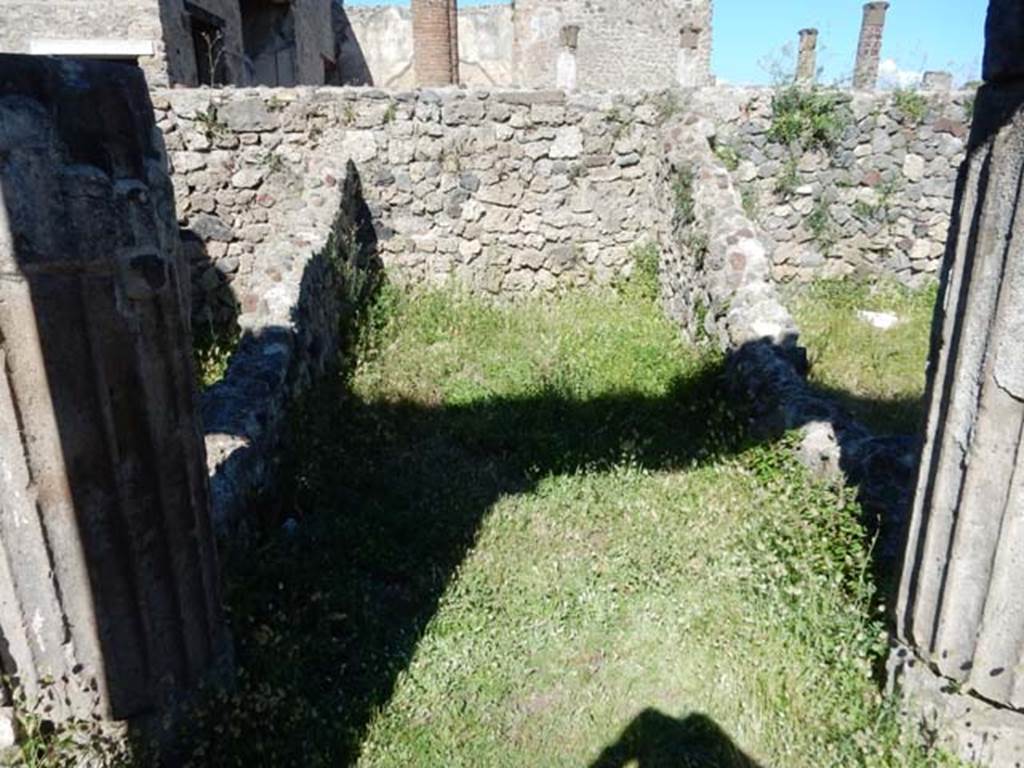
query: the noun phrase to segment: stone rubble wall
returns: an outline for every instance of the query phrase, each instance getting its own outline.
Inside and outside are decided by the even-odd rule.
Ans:
[[[708,121],[692,116],[671,125],[664,133],[663,154],[654,191],[663,306],[693,340],[708,339],[727,355],[727,385],[732,396],[749,412],[755,432],[779,436],[791,430],[799,430],[798,457],[814,474],[830,480],[841,480],[858,488],[860,500],[880,529],[880,556],[895,561],[909,504],[910,481],[916,464],[916,445],[907,437],[875,437],[834,400],[809,386],[806,350],[799,345],[799,329],[781,299],[771,272],[771,248],[744,210],[740,194],[724,163],[711,151],[716,128]]]
[[[713,156],[708,139],[711,129],[707,122],[691,117],[672,126],[664,135],[664,153],[658,172],[655,190],[659,245],[662,255],[662,294],[667,313],[694,337],[708,335],[724,350],[738,348],[750,341],[768,338],[780,345],[796,338],[796,324],[779,299],[771,273],[770,251],[743,210],[741,201],[723,165]]]
[[[259,254],[277,264],[272,286],[267,284],[259,310],[246,318],[245,332],[223,379],[203,393],[201,405],[210,482],[213,523],[222,531],[245,524],[244,515],[254,499],[274,485],[276,461],[286,436],[288,406],[316,379],[334,367],[340,350],[343,317],[372,290],[381,268],[372,248],[372,230],[357,170],[350,164],[335,186],[337,192],[295,231],[280,231],[261,246]]]
[[[369,89],[324,88],[320,89],[164,90],[153,94],[158,121],[167,145],[181,223],[206,246],[192,250],[196,322],[223,323],[239,303],[243,330],[257,322],[288,267],[289,253],[273,246],[286,237],[299,237],[335,207],[346,162],[352,159],[363,179],[363,192],[375,219],[379,251],[392,279],[402,283],[439,285],[453,280],[473,290],[506,295],[593,283],[606,284],[631,270],[631,248],[651,239],[649,193],[661,104],[656,95],[570,96],[560,92],[500,92],[451,90],[391,93]]]
[[[957,170],[964,156],[974,92],[918,92],[928,105],[920,121],[901,112],[896,94],[847,94],[849,121],[835,149],[793,152],[771,138],[773,89],[719,88],[697,91],[693,107],[716,124],[719,155],[738,163],[731,174],[760,232],[773,243],[773,276],[782,281],[853,275],[866,276],[888,275],[913,286],[928,278],[937,278],[944,252]],[[792,162],[796,177],[786,180]]]
[[[630,270],[632,247],[654,239],[659,136],[667,116],[702,114],[711,122],[718,154],[733,153],[732,180],[755,233],[762,239],[775,280],[851,275],[886,275],[914,285],[938,270],[965,122],[966,96],[931,97],[935,105],[919,127],[898,122],[891,96],[856,96],[850,109],[857,118],[829,158],[821,150],[798,156],[798,182],[789,198],[776,191],[789,151],[769,138],[772,92],[707,88],[687,94],[655,93],[567,95],[557,91],[448,90],[391,93],[367,88],[291,89],[158,90],[153,96],[170,157],[183,226],[195,233],[192,250],[196,321],[220,324],[258,311],[264,286],[275,283],[276,265],[254,256],[268,238],[327,206],[350,157],[362,174],[385,264],[400,281],[437,285],[453,279],[472,289],[504,295],[611,281]],[[826,231],[815,235],[816,217]]]

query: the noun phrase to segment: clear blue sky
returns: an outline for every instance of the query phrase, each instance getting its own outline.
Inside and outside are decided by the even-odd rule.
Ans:
[[[825,83],[848,78],[852,69],[864,0],[715,0],[714,72],[720,78],[733,84],[769,83],[772,69],[794,54],[798,29],[816,26],[819,30],[819,61]],[[987,0],[891,0],[882,55],[884,63],[882,77],[891,83],[901,78],[908,84],[922,71],[932,69],[951,70],[959,82],[979,78]],[[408,0],[344,0],[349,5],[408,5]],[[461,6],[493,4],[493,0],[459,0]]]

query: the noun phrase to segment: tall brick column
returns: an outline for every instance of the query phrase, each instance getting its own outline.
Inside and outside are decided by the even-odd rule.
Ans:
[[[808,28],[800,30],[799,37],[798,58],[796,76],[797,83],[805,85],[813,84],[816,80],[817,75],[816,54],[816,49],[818,37],[818,29]]]
[[[858,46],[853,79],[853,88],[860,90],[874,90],[877,84],[886,13],[889,7],[889,2],[869,2],[864,5],[862,24]]]
[[[455,84],[457,75],[457,50],[453,51],[453,43],[457,38],[457,30],[453,33],[452,22],[456,0],[413,0],[412,7],[414,50],[414,65],[417,85],[421,87],[434,87]]]
[[[34,698],[46,676],[58,681],[59,701],[53,715],[129,719],[153,713],[174,702],[229,658],[209,509],[203,446],[197,421],[188,310],[189,270],[181,256],[173,196],[142,71],[122,65],[0,55],[0,395],[0,667]]]
[[[989,7],[983,88],[979,91],[967,157],[959,177],[934,333],[929,378],[929,413],[897,608],[899,645],[890,666],[913,711],[965,758],[995,767],[1024,765],[1024,349],[1024,204],[1019,193],[1024,180],[1024,55],[1019,44],[1024,37],[1024,0],[992,0]]]

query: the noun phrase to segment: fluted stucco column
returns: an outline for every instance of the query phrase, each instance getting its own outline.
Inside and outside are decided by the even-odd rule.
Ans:
[[[994,0],[990,3],[984,76],[987,83],[979,92],[968,153],[958,183],[932,348],[927,433],[916,490],[897,609],[899,647],[893,655],[892,669],[914,712],[930,723],[963,758],[998,767],[1024,764],[1024,262],[1024,206],[1019,192],[1024,184],[1024,59],[1019,42],[1024,36],[1024,0]]]
[[[796,74],[796,83],[807,85],[815,83],[817,75],[816,52],[818,33],[817,29],[808,28],[800,30],[799,35],[798,58]]]
[[[863,8],[863,16],[854,70],[853,87],[859,90],[874,90],[877,84],[886,13],[889,7],[889,2],[867,2]]]
[[[46,677],[57,679],[61,700],[53,715],[125,720],[160,711],[225,662],[229,656],[210,518],[203,447],[197,422],[188,310],[189,268],[181,259],[173,197],[142,72],[128,66],[0,55],[0,294],[0,666],[33,698]]]

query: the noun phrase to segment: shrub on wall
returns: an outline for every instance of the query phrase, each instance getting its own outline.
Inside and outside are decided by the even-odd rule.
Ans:
[[[893,104],[900,114],[903,123],[916,126],[923,122],[929,110],[929,104],[926,96],[911,90],[900,89],[893,92]]]
[[[815,88],[810,89],[790,86],[780,90],[774,97],[772,107],[773,113],[769,136],[772,140],[785,145],[794,150],[831,149],[838,141],[851,119],[845,97],[839,92]]]

